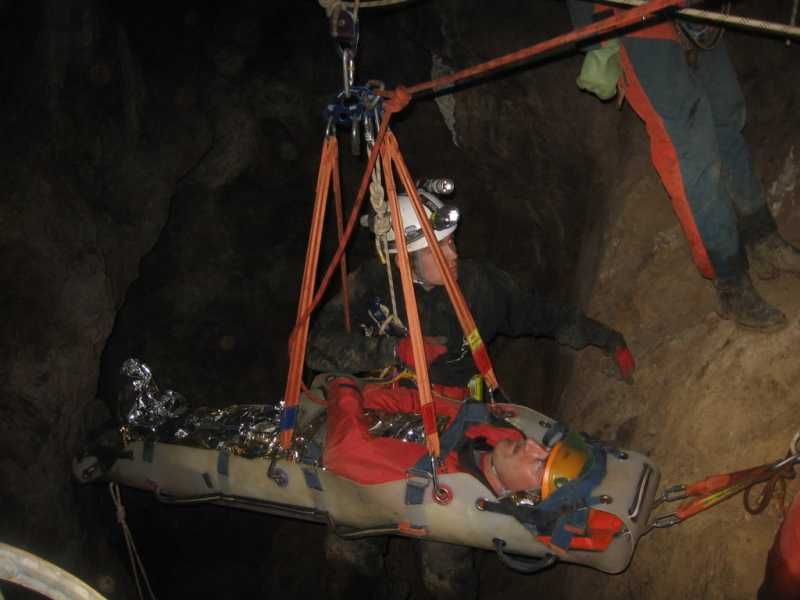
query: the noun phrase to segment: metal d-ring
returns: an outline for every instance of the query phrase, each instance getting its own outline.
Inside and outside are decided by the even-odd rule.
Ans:
[[[445,506],[449,504],[454,498],[454,494],[451,487],[445,484],[442,484],[438,487],[434,487],[432,492],[432,496],[435,502],[440,505]]]

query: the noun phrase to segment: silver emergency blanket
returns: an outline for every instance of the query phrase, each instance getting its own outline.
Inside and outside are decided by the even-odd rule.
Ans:
[[[127,359],[120,370],[124,382],[118,396],[117,411],[126,441],[149,440],[224,451],[234,455],[250,458],[279,458],[290,457],[294,460],[308,459],[309,455],[315,456],[312,461],[317,462],[324,440],[325,411],[297,430],[291,450],[285,451],[279,445],[279,429],[282,405],[235,405],[221,409],[202,407],[192,409],[184,396],[172,390],[160,391],[148,366],[135,358]],[[397,413],[368,409],[364,412],[370,424],[369,434],[376,437],[388,437],[411,443],[425,443],[424,428],[421,415],[417,413]],[[437,429],[441,435],[451,419],[440,414],[437,418]],[[311,444],[317,446],[317,451],[309,452]]]
[[[281,407],[272,405],[235,405],[222,409],[213,410],[203,407],[189,414],[180,427],[174,431],[175,441],[181,444],[217,450],[224,450],[231,454],[250,458],[279,456],[283,452],[279,443],[279,427]]]
[[[117,415],[122,424],[135,429],[143,429],[155,433],[167,422],[181,417],[188,412],[189,404],[183,396],[176,392],[169,390],[161,393],[154,380],[150,368],[139,360],[131,358],[123,363],[120,372],[123,379],[123,384],[118,396]]]
[[[210,409],[204,406],[191,411],[189,403],[180,393],[170,390],[160,391],[148,366],[139,360],[132,358],[125,361],[121,369],[123,384],[118,396],[117,413],[127,441],[145,439],[224,451],[247,458],[285,456],[279,444],[280,405],[235,405],[222,409]],[[306,439],[298,435],[298,442],[303,443]],[[302,452],[302,448],[294,448],[296,454]]]
[[[386,437],[414,443],[424,443],[425,439],[424,427],[421,414],[415,413],[398,413],[372,409],[366,409],[364,413],[369,423],[368,433],[374,437]],[[441,435],[449,421],[448,417],[440,415],[437,418],[437,430]]]

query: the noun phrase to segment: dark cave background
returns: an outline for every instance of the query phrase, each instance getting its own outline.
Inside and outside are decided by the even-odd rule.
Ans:
[[[285,383],[287,337],[294,320],[323,132],[322,108],[341,88],[341,70],[323,9],[313,0],[282,3],[100,2],[96,0],[0,1],[1,110],[0,301],[0,539],[45,557],[94,584],[105,574],[117,581],[110,598],[134,597],[125,549],[105,487],[73,484],[70,463],[92,430],[107,423],[121,361],[134,355],[150,365],[161,388],[180,390],[196,407],[280,401]],[[568,48],[557,55],[459,89],[454,96],[456,144],[434,99],[418,99],[393,120],[393,127],[414,177],[452,176],[463,218],[457,239],[461,256],[487,256],[525,285],[580,305],[590,293],[616,171],[631,160],[647,168],[645,130],[628,108],[620,111],[576,90],[580,56]],[[144,493],[126,492],[129,522],[158,596],[236,598],[320,595],[323,527],[217,508],[166,508]],[[456,70],[570,30],[567,11],[560,0],[523,1],[429,0],[387,9],[362,10],[356,80],[380,79],[390,87],[430,80],[433,55]],[[758,136],[755,157],[762,171],[775,170],[793,134],[780,130],[780,114],[797,110],[796,96],[782,93],[798,71],[777,41],[739,33],[727,35],[751,110],[748,134]],[[500,379],[512,399],[558,416],[558,394],[572,373],[572,353],[544,340],[498,340],[491,348]],[[399,539],[389,569],[404,576],[414,598],[425,595],[413,578],[413,548]],[[344,131],[341,146],[345,202],[352,201],[364,159],[350,156]],[[785,2],[741,2],[742,12],[785,22]],[[360,233],[348,257],[352,267],[370,258],[370,240]],[[335,234],[330,222],[323,256],[333,254]]]

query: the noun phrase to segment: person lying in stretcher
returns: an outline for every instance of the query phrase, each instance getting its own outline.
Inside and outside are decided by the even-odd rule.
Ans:
[[[339,377],[329,382],[327,389],[328,410],[326,443],[323,457],[326,468],[360,484],[376,484],[404,479],[411,468],[427,455],[425,445],[379,435],[380,423],[390,415],[419,413],[419,397],[417,389],[371,384],[360,387],[356,380],[348,377]],[[444,457],[438,473],[471,472],[500,498],[514,492],[540,489],[548,450],[534,440],[525,438],[522,432],[486,411],[487,422],[467,422],[454,449]],[[445,431],[452,426],[460,426],[458,416],[462,403],[437,397],[435,408]]]

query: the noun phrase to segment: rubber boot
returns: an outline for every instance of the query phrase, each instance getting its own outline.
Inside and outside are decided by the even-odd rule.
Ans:
[[[747,251],[747,255],[753,271],[759,279],[774,279],[784,273],[800,276],[800,249],[796,248],[781,237],[774,219],[767,207],[764,206],[752,214],[739,216],[739,226],[742,240]]]
[[[729,279],[717,279],[714,283],[718,296],[720,304],[719,314],[721,318],[732,320],[743,327],[764,332],[775,332],[786,326],[787,320],[783,312],[766,302],[758,293],[753,286],[750,277],[745,273],[736,277]]]

